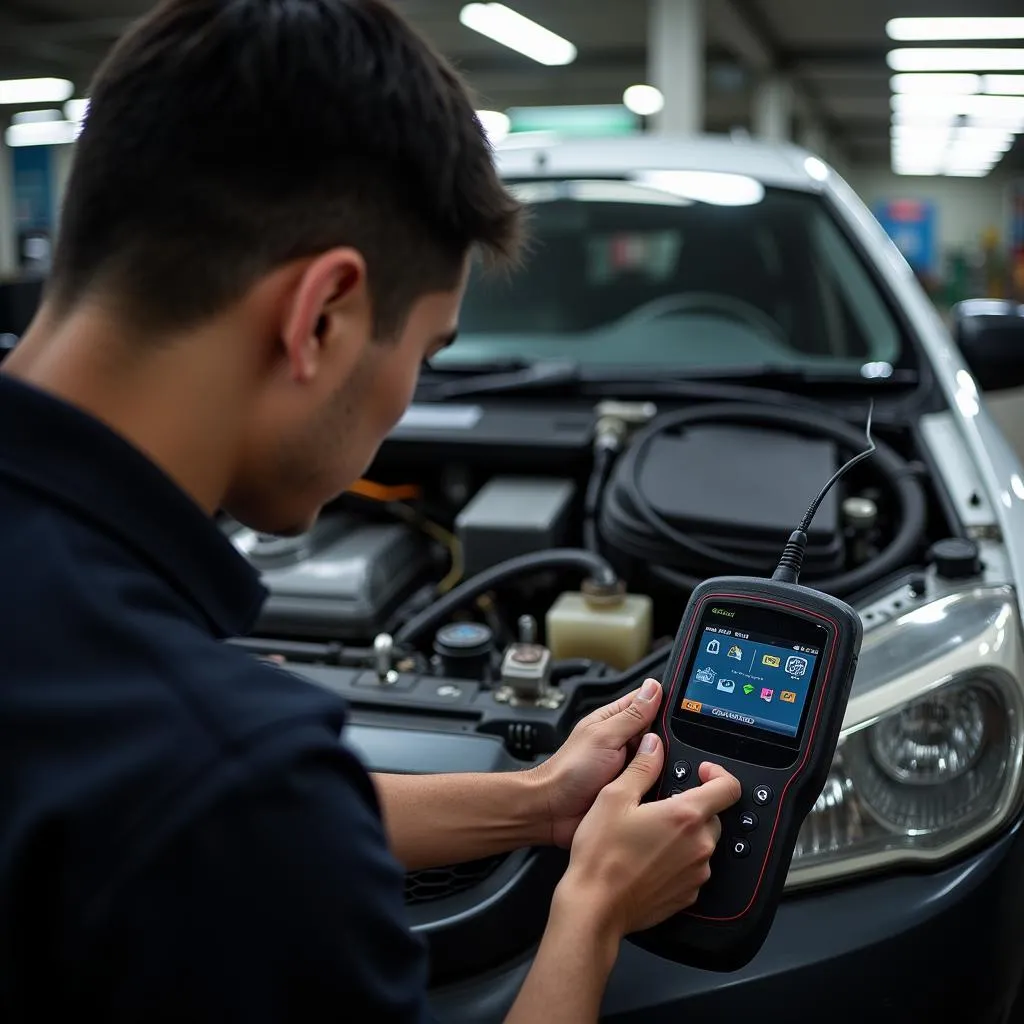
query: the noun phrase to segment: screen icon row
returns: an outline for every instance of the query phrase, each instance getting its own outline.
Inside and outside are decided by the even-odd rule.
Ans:
[[[709,666],[698,668],[695,674],[695,681],[710,685],[715,684],[717,676],[716,671]],[[717,678],[717,690],[727,693],[735,693],[737,684],[734,679],[724,678]],[[759,695],[760,699],[769,703],[774,699],[775,693],[774,688],[762,687]],[[779,700],[788,703],[796,703],[797,694],[792,691],[784,690],[779,693]],[[742,686],[742,692],[747,696],[752,695],[756,689],[755,685],[747,683]]]

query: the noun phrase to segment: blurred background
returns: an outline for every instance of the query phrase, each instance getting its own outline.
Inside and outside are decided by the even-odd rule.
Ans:
[[[941,307],[975,295],[1024,299],[1024,11],[1021,0],[987,0],[980,8],[963,0],[860,0],[856,3],[780,0],[517,0],[510,6],[449,0],[397,0],[399,7],[456,63],[478,94],[482,120],[496,143],[505,146],[546,133],[616,138],[639,133],[713,133],[797,142],[830,163],[866,201]],[[89,79],[101,57],[130,20],[149,6],[148,0],[1,0],[0,13],[0,280],[38,279],[47,271],[77,131],[87,106]],[[16,331],[33,297],[5,288],[0,330]]]

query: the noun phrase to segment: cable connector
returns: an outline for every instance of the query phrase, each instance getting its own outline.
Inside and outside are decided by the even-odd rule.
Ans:
[[[798,584],[808,541],[806,533],[801,530],[795,530],[788,540],[772,577],[773,581],[794,584]]]

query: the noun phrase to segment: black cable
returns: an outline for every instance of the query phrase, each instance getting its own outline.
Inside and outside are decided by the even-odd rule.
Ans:
[[[600,445],[595,450],[593,467],[589,479],[584,502],[583,537],[583,545],[586,550],[599,554],[601,553],[598,526],[597,522],[601,506],[601,500],[614,462],[615,450],[608,446]]]
[[[589,551],[568,548],[531,553],[513,558],[486,569],[460,584],[403,625],[394,636],[395,644],[412,644],[426,632],[442,624],[454,612],[487,591],[515,578],[552,569],[575,570],[584,574],[602,588],[613,589],[618,586],[618,578],[613,568],[604,558]]]
[[[654,419],[637,437],[621,458],[605,491],[599,519],[600,534],[608,550],[614,550],[648,565],[651,576],[677,589],[692,590],[703,578],[692,573],[704,571],[707,576],[728,573],[768,576],[777,568],[775,559],[752,559],[698,540],[675,528],[654,510],[643,492],[640,476],[654,440],[674,430],[708,424],[726,424],[772,428],[833,441],[848,450],[861,451],[865,435],[836,417],[805,408],[781,409],[771,406],[727,403],[695,407]],[[923,489],[909,464],[892,449],[878,441],[873,454],[877,470],[895,499],[894,518],[898,525],[890,544],[869,562],[848,571],[814,579],[815,588],[841,596],[860,590],[902,566],[916,549],[926,524],[926,503]]]
[[[798,584],[808,541],[807,533],[815,515],[826,495],[840,478],[862,461],[876,453],[877,448],[871,432],[874,404],[872,400],[869,408],[865,432],[868,447],[845,463],[825,484],[809,506],[798,529],[792,533],[784,548],[782,555],[772,577],[774,581]]]
[[[281,655],[290,661],[306,663],[322,663],[327,665],[357,667],[370,663],[374,655],[372,648],[350,647],[333,642],[325,643],[254,637],[240,637],[227,640],[228,645],[243,648],[256,655],[266,656]]]
[[[858,464],[876,453],[877,446],[872,436],[872,425],[874,405],[873,399],[870,404],[865,430],[865,437],[868,443],[868,447],[845,463],[828,481],[811,503],[798,529],[799,532],[805,533],[809,530],[812,520],[825,497],[835,484],[842,477]]]

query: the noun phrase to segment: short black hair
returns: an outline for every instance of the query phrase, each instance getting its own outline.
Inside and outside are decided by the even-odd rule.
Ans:
[[[394,333],[422,294],[454,288],[468,253],[479,251],[500,263],[516,258],[522,210],[497,177],[492,152],[467,89],[451,66],[384,0],[164,0],[120,39],[96,74],[65,197],[48,296],[57,313],[67,310],[92,289],[102,289],[139,328],[155,330],[183,329],[218,314],[276,266],[345,244],[360,250],[366,262],[378,334]]]

